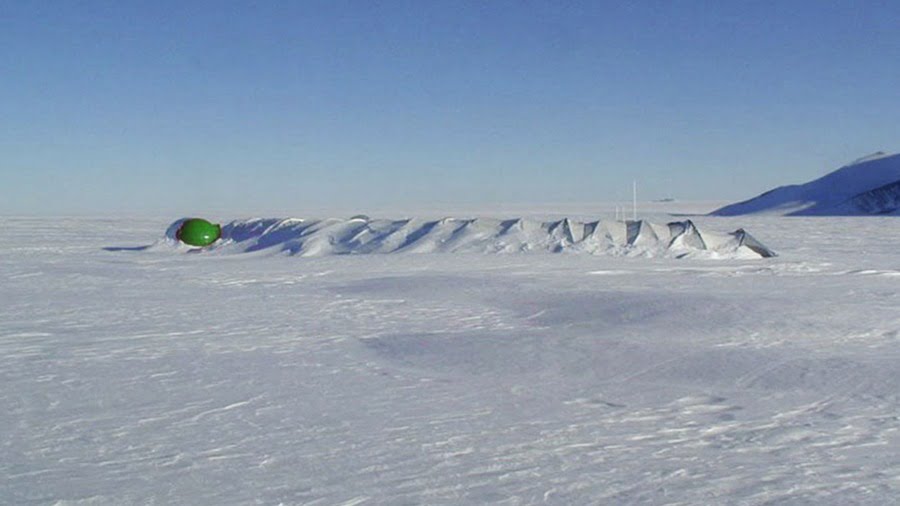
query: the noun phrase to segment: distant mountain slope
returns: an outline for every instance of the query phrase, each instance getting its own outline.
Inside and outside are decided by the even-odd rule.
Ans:
[[[900,198],[900,154],[888,155],[879,152],[851,163],[820,178],[802,185],[783,186],[769,191],[749,200],[729,205],[712,212],[711,215],[726,216],[761,213],[797,216],[858,215],[883,214],[896,212]]]
[[[865,214],[900,214],[900,180],[857,195],[841,206],[850,214],[860,213]]]

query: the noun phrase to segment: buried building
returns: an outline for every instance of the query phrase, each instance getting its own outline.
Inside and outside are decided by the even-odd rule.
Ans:
[[[282,252],[293,255],[318,256],[347,254],[436,253],[576,253],[598,255],[684,258],[767,258],[775,256],[774,252],[743,229],[728,233],[720,233],[701,230],[690,220],[660,224],[642,220],[627,221],[601,220],[584,222],[567,219],[545,222],[525,219],[447,218],[436,220],[411,219],[391,220],[358,216],[350,219],[257,219],[234,221],[222,227],[220,240],[208,249],[224,253],[237,253],[261,251]],[[169,240],[177,240],[174,223],[167,234]]]

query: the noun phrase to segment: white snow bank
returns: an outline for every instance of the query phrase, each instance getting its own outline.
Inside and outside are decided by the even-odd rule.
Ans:
[[[783,186],[769,191],[749,200],[729,205],[712,212],[713,215],[728,216],[761,213],[799,216],[804,215],[856,215],[885,214],[896,212],[900,206],[900,154],[888,155],[879,152],[855,161],[816,180],[800,185]]]
[[[773,252],[742,229],[726,234],[701,231],[690,221],[657,224],[646,221],[620,221],[604,220],[581,222],[567,219],[545,222],[523,219],[502,220],[478,218],[469,219],[447,218],[436,220],[405,219],[401,220],[376,219],[361,216],[348,219],[254,219],[231,222],[222,228],[222,239],[207,250],[223,252],[247,253],[265,250],[304,256],[380,253],[486,253],[567,252],[617,256],[731,258],[765,258],[775,256]],[[167,233],[167,243],[177,242],[175,233],[183,220],[178,220],[170,226]]]

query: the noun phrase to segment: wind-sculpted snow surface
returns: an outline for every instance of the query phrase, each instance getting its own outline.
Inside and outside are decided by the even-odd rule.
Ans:
[[[856,161],[806,184],[785,186],[768,191],[752,199],[723,207],[710,214],[721,216],[732,216],[750,214],[771,214],[801,216],[884,215],[898,212],[900,208],[900,154],[888,155],[880,152]]]
[[[357,217],[346,220],[338,219],[315,220],[297,219],[256,219],[232,222],[223,227],[222,241],[214,247],[213,251],[245,253],[266,250],[305,256],[321,256],[347,254],[394,253],[484,253],[569,252],[618,256],[731,258],[765,258],[775,256],[774,252],[742,229],[726,234],[701,231],[690,221],[657,224],[646,221],[621,221],[603,220],[582,222],[566,219],[545,222],[522,219],[499,220],[446,218],[439,220],[373,220],[366,217]],[[167,239],[173,242],[180,220],[168,228]]]
[[[768,260],[710,261],[580,255],[332,255],[299,259],[262,250],[255,254],[174,254],[172,243],[147,248],[121,247],[158,234],[168,219],[4,218],[0,236],[0,506],[217,505],[747,505],[883,506],[896,504],[900,489],[900,278],[896,244],[884,238],[900,236],[900,219],[880,218],[792,219],[753,217],[739,220],[779,246],[779,256]],[[701,228],[737,229],[737,219],[700,217]],[[251,245],[271,224],[262,223],[244,242]]]

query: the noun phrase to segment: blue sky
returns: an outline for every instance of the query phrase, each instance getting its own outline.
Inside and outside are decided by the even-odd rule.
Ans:
[[[874,151],[900,152],[900,1],[513,1],[97,2],[0,1],[0,212],[16,214],[150,212],[178,215],[210,208],[252,212],[276,209],[299,213],[315,208],[411,207],[436,203],[488,207],[494,203],[590,202],[627,199],[631,179],[638,179],[645,198],[743,199],[777,185],[805,181]]]

